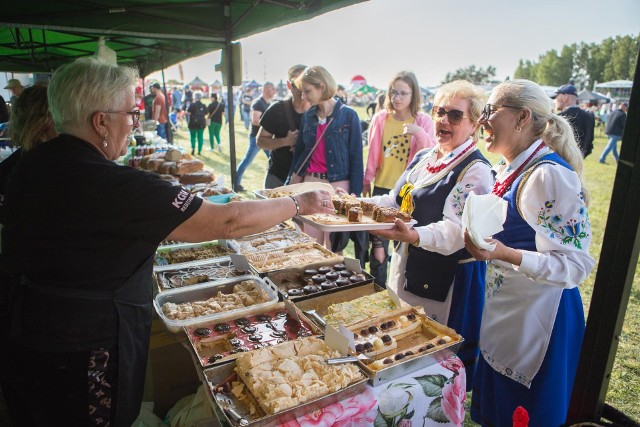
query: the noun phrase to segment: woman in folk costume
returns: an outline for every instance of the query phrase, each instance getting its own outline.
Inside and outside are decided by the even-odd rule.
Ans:
[[[513,412],[520,405],[528,411],[531,426],[558,426],[564,424],[574,381],[585,325],[582,300],[577,286],[588,276],[595,262],[589,254],[591,231],[587,210],[588,199],[581,181],[583,159],[569,123],[563,118],[553,113],[551,100],[537,84],[526,80],[515,80],[503,83],[494,89],[479,121],[485,129],[487,150],[502,155],[504,159],[496,167],[496,183],[492,191],[509,203],[504,230],[491,239],[498,246],[491,252],[479,249],[465,236],[466,249],[477,259],[488,260],[486,284],[486,299],[480,334],[481,353],[473,392],[472,419],[484,425],[511,426]]]
[[[439,88],[433,107],[437,144],[434,148],[420,150],[389,194],[372,198],[378,205],[400,207],[403,211],[411,213],[417,223],[413,229],[397,219],[395,229],[374,232],[379,236],[401,242],[392,257],[388,286],[396,291],[402,299],[411,304],[423,306],[427,315],[453,328],[464,337],[465,341],[459,353],[467,371],[468,387],[471,387],[478,350],[477,343],[484,298],[485,263],[476,261],[465,251],[461,228],[461,217],[467,195],[472,191],[476,194],[487,194],[493,184],[490,165],[476,147],[475,139],[478,129],[476,121],[480,116],[485,98],[480,90],[467,81],[455,81]]]

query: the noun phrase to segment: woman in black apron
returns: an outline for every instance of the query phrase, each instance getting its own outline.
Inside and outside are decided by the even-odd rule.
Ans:
[[[132,68],[113,66],[92,58],[84,58],[59,68],[49,85],[49,107],[60,135],[23,155],[8,178],[0,221],[3,225],[0,260],[0,314],[3,348],[0,354],[0,383],[14,426],[131,425],[139,413],[145,375],[151,320],[152,282],[152,257],[159,243],[166,238],[188,242],[237,237],[264,230],[298,213],[332,212],[330,197],[326,192],[311,192],[285,198],[217,205],[202,200],[179,186],[174,186],[149,173],[118,165],[113,161],[126,153],[131,129],[138,126],[140,113],[135,107],[134,89],[138,76]]]

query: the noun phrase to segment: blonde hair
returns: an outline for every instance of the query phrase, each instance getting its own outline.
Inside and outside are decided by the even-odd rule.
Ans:
[[[47,131],[54,126],[49,110],[47,96],[47,88],[46,84],[37,84],[26,88],[18,98],[12,108],[9,129],[12,141],[15,145],[20,147],[25,151],[32,149],[37,145],[48,140]]]
[[[321,100],[324,101],[328,100],[334,97],[337,92],[337,85],[335,81],[328,71],[323,66],[313,66],[305,68],[305,69],[295,81],[296,86],[302,91],[301,83],[312,85],[317,88],[324,86],[323,92]]]
[[[393,85],[396,81],[400,80],[407,84],[411,89],[411,102],[409,106],[409,109],[413,117],[417,117],[419,111],[421,106],[421,97],[420,90],[417,79],[414,73],[409,71],[400,71],[393,77],[388,86],[387,95],[385,100],[384,107],[388,112],[394,111],[392,100],[391,92],[393,89]]]
[[[114,110],[120,108],[127,90],[135,86],[138,73],[134,68],[111,64],[96,58],[80,58],[71,63],[61,66],[54,74],[48,88],[49,107],[57,130],[63,132],[73,129],[79,129],[89,124],[93,114],[98,111]]]
[[[495,97],[502,103],[516,107],[529,109],[531,113],[532,132],[535,138],[540,138],[555,152],[568,163],[580,178],[585,205],[589,205],[589,198],[587,190],[584,184],[584,163],[581,151],[575,138],[572,127],[566,119],[554,113],[552,101],[538,84],[528,80],[521,79],[504,82],[494,88]]]
[[[481,89],[477,87],[470,82],[465,80],[456,80],[442,86],[438,89],[433,103],[435,107],[446,103],[455,98],[468,100],[469,106],[469,119],[474,122],[477,122],[481,115],[486,101],[486,97]],[[473,140],[477,140],[480,132],[480,126],[476,126],[473,136]]]

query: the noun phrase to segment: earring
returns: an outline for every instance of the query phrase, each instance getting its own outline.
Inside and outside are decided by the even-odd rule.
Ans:
[[[103,147],[106,148],[107,148],[108,144],[106,140],[107,136],[107,133],[105,133],[105,135],[103,139]]]
[[[517,131],[515,132],[521,132],[521,128],[520,126],[516,126],[515,130]]]

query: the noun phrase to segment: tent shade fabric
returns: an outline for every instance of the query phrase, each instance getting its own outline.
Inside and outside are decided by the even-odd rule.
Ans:
[[[189,83],[187,84],[190,86],[208,86],[206,82],[202,80],[198,77],[197,76]]]
[[[76,58],[94,55],[97,49],[99,36],[105,37],[107,46],[117,52],[118,63],[135,65],[143,76],[195,56],[223,48],[228,40],[236,40],[294,22],[310,19],[321,14],[367,0],[128,0],[106,0],[95,2],[80,0],[71,2],[23,0],[5,8],[0,19],[0,71],[47,73]],[[231,24],[226,27],[225,12],[229,15]]]

